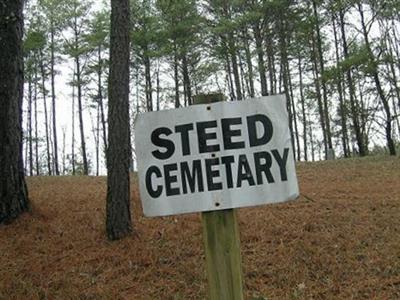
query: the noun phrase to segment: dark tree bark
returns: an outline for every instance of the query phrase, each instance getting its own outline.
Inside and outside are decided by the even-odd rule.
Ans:
[[[233,77],[235,84],[236,96],[236,100],[241,100],[243,99],[241,86],[240,81],[239,68],[237,60],[237,49],[235,41],[234,29],[230,29],[226,35],[226,36],[221,35],[222,41],[226,45],[228,54],[230,59],[232,63],[232,71]],[[230,1],[222,1],[223,9],[223,16],[229,20],[231,20],[232,16],[232,9]]]
[[[29,148],[27,144],[26,144],[29,138],[29,133],[25,138],[24,132],[23,135],[23,152],[25,151],[24,155],[23,153],[23,158],[25,159],[24,164],[24,174],[28,176],[29,176],[29,168],[28,164],[29,154]],[[29,126],[29,121],[27,117],[26,120],[25,128],[28,128]],[[26,80],[25,78],[24,81]]]
[[[312,34],[311,42],[312,44],[312,49],[311,53],[312,57],[311,58],[313,66],[313,77],[315,85],[315,88],[318,106],[318,110],[320,119],[321,128],[323,133],[323,142],[325,154],[325,155],[327,159],[328,147],[326,129],[325,117],[322,99],[321,96],[320,82],[318,78],[318,70],[317,55],[315,47],[315,39],[313,33]]]
[[[41,83],[42,87],[43,101],[44,108],[45,122],[46,142],[47,163],[48,175],[52,175],[51,160],[50,150],[49,131],[48,117],[47,102],[47,93],[45,84],[46,76],[44,65],[43,60],[44,62],[44,56],[42,51],[40,49],[40,65],[42,81]]]
[[[78,111],[79,125],[81,141],[81,147],[83,163],[83,175],[88,175],[89,171],[86,150],[86,145],[84,129],[83,115],[82,94],[82,88],[81,73],[82,73],[79,56],[78,58],[78,55],[75,59],[76,67],[76,75],[77,89]]]
[[[83,174],[88,176],[89,170],[86,148],[86,143],[84,129],[83,115],[83,111],[82,98],[83,98],[82,91],[83,84],[81,76],[83,72],[82,69],[80,56],[77,54],[75,54],[76,81],[77,89],[78,111],[79,127],[80,131],[81,143],[81,148],[83,163]],[[79,47],[79,31],[80,31],[78,23],[77,16],[74,16],[74,25],[73,23],[74,39],[74,45],[76,51]]]
[[[273,42],[273,35],[268,28],[268,31],[266,35],[266,40],[267,46],[266,44],[267,60],[269,74],[270,88],[270,94],[273,95],[277,93],[277,82],[275,64],[275,54]]]
[[[176,41],[174,41],[174,73],[175,91],[175,108],[179,108],[180,106],[179,87],[179,76],[178,67],[179,67],[177,51],[176,45]]]
[[[236,51],[236,45],[234,41],[234,36],[231,32],[228,36],[228,47],[230,55],[232,62],[232,69],[235,83],[237,100],[241,100],[243,99],[240,81],[239,69],[237,60]]]
[[[73,83],[72,87],[72,107],[71,111],[72,119],[72,139],[71,144],[72,168],[72,175],[75,175],[76,173],[75,160],[75,86]],[[74,83],[75,77],[75,69],[73,75],[73,80],[72,80]]]
[[[108,113],[109,127],[107,157],[107,167],[108,173],[107,182],[106,225],[107,235],[110,240],[120,239],[129,234],[132,230],[130,207],[130,187],[129,170],[131,153],[130,136],[129,109],[129,54],[130,48],[129,41],[130,15],[129,0],[111,0],[111,21],[110,44],[110,62],[109,87],[109,109]]]
[[[96,176],[99,176],[99,170],[100,164],[99,166],[100,150],[100,107],[98,107],[97,112],[97,116],[96,121],[97,125],[96,130]]]
[[[58,154],[57,132],[56,121],[56,107],[55,84],[55,72],[54,68],[55,64],[55,43],[54,39],[55,31],[54,27],[53,20],[51,20],[51,41],[50,45],[51,59],[50,64],[51,72],[51,90],[52,106],[53,140],[53,150],[55,171],[55,175],[59,176]]]
[[[150,59],[146,53],[148,52],[147,46],[146,46],[144,51],[145,55],[144,59],[145,73],[145,83],[146,101],[146,105],[147,111],[153,111],[153,101],[152,94],[153,90],[152,89],[151,70],[151,63]]]
[[[303,136],[304,156],[304,161],[308,161],[307,137],[307,120],[305,106],[305,101],[304,94],[303,89],[304,91],[303,78],[303,72],[302,67],[301,54],[298,59],[299,82],[300,98],[303,123]]]
[[[281,72],[283,79],[284,92],[286,97],[287,104],[287,108],[289,120],[289,127],[291,135],[291,141],[294,159],[296,159],[296,151],[294,135],[293,120],[293,112],[292,108],[293,108],[292,104],[293,99],[291,99],[289,83],[289,76],[288,72],[289,68],[288,63],[287,44],[285,32],[285,25],[282,17],[279,23],[278,22],[279,42],[281,58]]]
[[[293,91],[293,87],[291,79],[291,75],[289,65],[289,63],[287,63],[287,67],[286,65],[287,71],[288,81],[290,93],[291,100],[292,112],[293,126],[294,124],[293,130],[296,143],[297,151],[297,160],[300,161],[301,159],[301,153],[299,137],[299,133],[297,121],[297,114],[296,110],[295,99]]]
[[[243,29],[243,36],[245,51],[247,68],[248,72],[249,90],[249,94],[252,99],[255,95],[254,82],[254,74],[252,62],[251,58],[251,54],[249,40],[251,40],[251,38],[248,32],[247,28]]]
[[[240,78],[241,85],[242,89],[242,96],[244,100],[246,97],[246,87],[249,92],[249,85],[247,80],[245,80],[245,72],[243,64],[242,56],[239,50],[237,54],[239,60]]]
[[[189,73],[187,58],[186,54],[185,53],[182,57],[182,65],[183,81],[185,89],[186,98],[188,103],[188,105],[192,105],[192,90],[190,78]]]
[[[98,88],[97,86],[98,92],[98,103],[100,110],[100,115],[102,127],[103,139],[104,148],[104,152],[106,152],[107,146],[107,142],[106,125],[104,109],[103,96],[102,87],[103,89],[102,79],[103,67],[102,69],[103,60],[101,54],[101,50],[102,52],[101,46],[99,46],[97,56],[98,54],[98,61],[99,65],[97,77],[98,77]]]
[[[293,145],[295,141],[296,143],[297,160],[300,161],[301,157],[301,151],[300,147],[299,134],[297,120],[297,114],[296,109],[295,100],[291,78],[290,66],[288,56],[288,51],[287,46],[290,42],[289,37],[286,41],[286,36],[283,32],[287,32],[287,28],[286,23],[282,21],[282,37],[281,35],[282,43],[282,60],[284,63],[284,71],[286,74],[286,81],[287,86],[285,88],[289,88],[290,95],[291,115],[293,124],[292,125],[292,138],[294,137]]]
[[[40,175],[39,160],[39,152],[38,147],[39,149],[38,138],[38,112],[37,108],[38,94],[38,69],[36,65],[35,68],[35,84],[34,103],[34,115],[35,121],[34,125],[35,129],[35,156],[36,176]]]
[[[346,71],[346,78],[348,86],[349,92],[349,96],[351,111],[351,116],[354,130],[356,137],[357,145],[360,156],[364,156],[367,154],[367,150],[364,144],[361,132],[360,125],[357,101],[355,95],[354,86],[351,69],[349,67]],[[344,13],[343,9],[340,9],[339,13],[341,34],[343,51],[344,58],[346,59],[349,57],[347,41],[345,28]]]
[[[225,62],[225,64],[227,76],[228,89],[230,92],[230,97],[232,101],[237,98],[234,91],[232,75],[230,61],[228,54],[226,52],[225,57],[226,64]]]
[[[343,87],[343,81],[342,74],[340,74],[336,80],[337,89],[339,97],[340,119],[341,123],[342,139],[342,144],[344,157],[349,157],[348,143],[347,120],[347,114],[344,101],[343,90],[342,85]],[[335,46],[336,64],[339,69],[340,58],[339,53],[339,44],[337,35],[336,22],[335,16],[336,15],[332,14],[332,23],[334,36]]]
[[[368,129],[368,124],[367,126],[368,121],[368,117],[367,113],[364,113],[367,111],[364,99],[364,94],[361,80],[357,80],[358,93],[359,97],[360,111],[361,111],[360,118],[360,127],[364,145],[368,145],[369,144]],[[359,74],[355,75],[359,78],[362,76]],[[368,150],[367,153],[368,155]]]
[[[311,150],[311,157],[312,161],[315,161],[315,147],[313,131],[312,121],[311,120],[310,115],[308,112],[309,127],[309,131],[308,129],[310,142]]]
[[[158,59],[157,63],[156,78],[156,110],[159,111],[160,109],[160,63]]]
[[[32,111],[33,93],[32,88],[33,90],[32,83],[32,74],[29,74],[28,79],[28,121],[27,119],[28,127],[28,137],[29,157],[29,175],[33,177],[33,153],[32,132]]]
[[[46,98],[44,96],[43,101],[45,120],[45,125],[46,139],[46,143],[47,161],[48,175],[51,176],[52,174],[51,158],[50,147],[49,129],[48,114]]]
[[[255,39],[257,55],[258,59],[258,69],[260,78],[261,86],[261,94],[264,96],[268,95],[268,92],[265,65],[263,49],[262,44],[262,39],[260,25],[256,22],[253,26],[254,35]]]
[[[2,169],[0,173],[0,223],[9,223],[23,212],[29,210],[29,204],[27,187],[25,182],[22,151],[22,111],[23,89],[23,52],[22,47],[23,25],[23,0],[0,0],[0,114],[0,165]]]
[[[313,0],[313,9],[315,21],[315,25],[317,41],[318,59],[320,70],[322,93],[324,110],[323,110],[325,121],[326,141],[329,149],[333,151],[332,137],[330,125],[329,108],[327,96],[326,80],[324,78],[324,63],[322,47],[322,42],[320,33],[319,18],[318,19],[317,5],[315,0]],[[318,74],[317,79],[318,81]],[[327,157],[327,152],[326,155]]]

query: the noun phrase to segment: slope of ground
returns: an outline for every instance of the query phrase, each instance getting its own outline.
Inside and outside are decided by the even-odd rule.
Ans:
[[[302,196],[295,202],[251,208],[240,209],[239,214],[246,299],[400,299],[400,158],[381,157],[312,163],[300,163],[297,168]],[[0,299],[204,299],[207,293],[200,218],[198,214],[149,219],[142,216],[136,185],[132,184],[134,235],[121,241],[110,242],[105,239],[105,177],[35,177],[27,179],[33,205],[32,213],[26,214],[10,225],[0,227]]]

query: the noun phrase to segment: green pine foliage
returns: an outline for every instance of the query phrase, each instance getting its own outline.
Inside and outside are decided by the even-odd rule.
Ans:
[[[359,154],[363,146],[366,150],[378,141],[382,142],[392,138],[396,144],[400,139],[400,62],[400,36],[399,1],[313,0],[302,1],[254,0],[183,1],[173,0],[131,0],[131,108],[133,113],[189,105],[196,94],[222,92],[231,100],[261,95],[262,91],[269,94],[287,93],[290,99],[288,106],[294,138],[298,140],[295,147],[300,149],[299,159],[314,157],[319,160],[318,145],[328,144],[330,132],[337,157]],[[86,124],[88,133],[101,129],[96,148],[106,149],[107,118],[102,121],[101,114],[106,115],[110,13],[108,2],[37,0],[28,4],[24,46],[26,70],[31,75],[41,101],[43,93],[50,96],[51,50],[55,55],[53,76],[68,77],[74,88],[81,84],[84,107],[93,117],[93,124]],[[39,130],[39,153],[42,169],[45,148],[43,135],[45,130]],[[71,76],[78,59],[80,67],[79,83],[76,75]],[[60,74],[61,65],[69,65],[69,73]],[[367,40],[364,33],[360,13],[364,14]],[[42,119],[44,111],[38,110],[38,116]],[[49,149],[49,155],[52,160],[54,149]],[[76,155],[81,155],[82,150],[77,147]],[[95,137],[86,137],[92,144]],[[46,85],[39,84],[43,76]],[[378,92],[376,82],[383,87]],[[44,72],[39,69],[43,62]]]

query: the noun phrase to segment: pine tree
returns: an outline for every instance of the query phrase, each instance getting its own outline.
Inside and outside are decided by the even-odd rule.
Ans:
[[[0,10],[0,39],[2,42],[2,47],[0,47],[0,82],[1,86],[0,91],[0,164],[2,168],[0,175],[0,223],[9,223],[23,212],[29,210],[29,204],[27,187],[25,182],[22,151],[22,108],[24,75],[23,70],[23,43],[22,39],[23,29],[23,17],[22,13],[24,0],[13,0],[11,1],[3,1]]]
[[[83,89],[87,82],[85,75],[87,64],[89,48],[87,41],[84,36],[84,32],[88,29],[88,20],[87,16],[90,10],[92,3],[89,1],[84,3],[78,0],[70,0],[63,2],[68,12],[68,13],[65,17],[66,26],[71,30],[72,38],[64,40],[64,51],[74,60],[75,68],[75,80],[73,84],[75,84],[77,89],[78,114],[81,143],[81,151],[83,162],[83,175],[89,175],[89,164],[87,156],[87,151],[85,134],[83,116],[83,104],[84,98]]]
[[[109,13],[106,9],[95,13],[89,25],[89,32],[85,38],[88,43],[88,47],[90,54],[89,66],[87,72],[90,77],[90,79],[96,86],[96,91],[92,96],[96,103],[98,112],[97,113],[99,117],[98,120],[101,124],[103,148],[105,154],[107,150],[107,135],[106,133],[107,129],[105,113],[104,95],[105,95],[107,91],[103,85],[108,71],[108,62],[105,56],[105,51],[109,49]],[[97,128],[99,131],[99,124],[97,124]]]
[[[109,108],[108,112],[109,128],[109,140],[107,152],[107,168],[108,172],[107,183],[106,228],[108,238],[112,240],[123,238],[132,231],[130,208],[130,188],[129,169],[131,157],[129,110],[129,67],[130,39],[129,35],[130,23],[130,12],[128,0],[111,0],[111,20],[110,43],[110,57],[109,92]]]

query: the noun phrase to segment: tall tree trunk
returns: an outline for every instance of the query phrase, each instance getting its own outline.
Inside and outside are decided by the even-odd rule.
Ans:
[[[65,175],[66,173],[66,127],[63,127],[62,130],[62,171],[62,175]]]
[[[72,90],[72,107],[71,111],[72,119],[72,136],[71,134],[72,140],[71,144],[72,168],[72,175],[76,175],[75,156],[75,96],[76,98],[75,91],[75,83],[76,71],[74,70],[73,74],[73,78],[72,83],[73,81]]]
[[[361,80],[358,80],[357,82],[359,98],[360,110],[361,111],[360,118],[360,123],[361,133],[363,140],[363,144],[367,147],[369,143],[368,136],[367,121],[368,123],[368,116],[366,112],[366,105],[365,105],[363,89]],[[362,77],[361,74],[358,74],[357,77]]]
[[[146,53],[148,50],[146,46],[145,49],[145,55],[144,59],[145,73],[145,85],[146,101],[146,105],[147,111],[153,111],[153,101],[152,94],[153,90],[152,89],[151,70],[151,64],[150,59]]]
[[[29,175],[33,177],[33,168],[34,170],[33,163],[33,155],[32,126],[32,111],[33,93],[32,88],[33,90],[32,83],[32,73],[31,75],[32,70],[29,70],[30,73],[28,77],[28,124],[28,137],[29,157]]]
[[[364,37],[365,44],[369,55],[369,62],[372,67],[372,73],[375,84],[377,91],[379,97],[383,106],[386,116],[385,127],[385,131],[387,142],[388,147],[390,155],[396,155],[396,151],[394,141],[392,135],[392,117],[389,103],[381,84],[380,79],[378,74],[378,70],[377,63],[371,48],[370,44],[367,30],[365,22],[364,13],[362,7],[362,5],[359,1],[358,6],[358,10],[360,14],[361,20],[362,30]]]
[[[312,161],[315,161],[315,147],[313,131],[311,118],[310,117],[308,112],[309,127],[309,131],[308,129],[309,134],[311,150],[311,155]]]
[[[246,92],[245,85],[246,87],[249,92],[249,87],[248,83],[245,79],[245,77],[246,75],[244,70],[242,57],[240,51],[238,51],[237,56],[239,60],[240,79],[242,90],[242,96],[245,100],[246,96]]]
[[[139,81],[139,74],[140,68],[139,64],[136,64],[135,72],[136,82],[136,114],[140,113],[140,104]]]
[[[279,93],[278,91],[279,95],[280,94],[284,92],[283,87],[284,89],[283,84],[284,84],[283,80],[284,80],[283,76],[284,71],[282,63],[282,61],[280,61],[279,73],[277,86],[278,88]]]
[[[183,98],[184,102],[184,107],[186,107],[188,105],[187,100],[187,93],[186,91],[187,87],[184,81],[183,83],[183,92],[184,100]]]
[[[268,95],[268,91],[266,75],[265,64],[264,59],[264,55],[262,43],[262,39],[260,26],[258,22],[256,22],[253,26],[253,30],[255,39],[257,55],[258,59],[258,69],[260,78],[261,86],[261,94],[264,96]]]
[[[360,127],[359,119],[358,106],[355,96],[354,85],[353,81],[351,68],[347,68],[346,73],[346,77],[349,90],[349,97],[351,110],[351,114],[354,131],[356,136],[356,140],[359,153],[360,156],[366,156],[366,149],[364,145]],[[339,11],[340,24],[342,40],[343,53],[345,60],[349,57],[347,41],[346,36],[344,16],[344,12],[341,8]]]
[[[53,149],[54,161],[53,161],[55,168],[55,175],[59,176],[58,155],[57,135],[56,116],[56,107],[55,84],[55,72],[54,68],[55,62],[55,54],[54,27],[53,20],[51,20],[51,30],[50,35],[51,33],[50,51],[51,56],[50,60],[51,86],[52,106],[53,140]]]
[[[187,58],[186,54],[183,54],[182,59],[182,66],[183,78],[183,82],[185,89],[185,93],[188,105],[192,105],[192,98],[191,83],[189,75],[189,72]]]
[[[294,158],[296,159],[296,151],[294,135],[293,126],[293,114],[291,102],[294,100],[290,96],[289,77],[288,70],[289,70],[288,66],[287,45],[286,43],[285,26],[284,22],[281,17],[278,27],[279,35],[279,40],[281,59],[281,71],[283,79],[284,92],[286,97],[287,105],[287,109],[289,116],[289,127],[291,135],[291,141],[293,153]]]
[[[96,176],[99,176],[100,162],[100,115],[101,115],[100,111],[100,107],[97,108],[96,127]]]
[[[42,84],[42,90],[44,107],[45,123],[46,146],[47,160],[48,176],[52,175],[51,160],[50,150],[49,135],[48,111],[47,108],[47,93],[45,84],[46,76],[44,66],[44,56],[42,50],[40,50],[40,65],[42,81],[41,86]]]
[[[0,10],[0,39],[2,42],[2,47],[0,47],[0,151],[0,165],[2,169],[0,173],[0,223],[9,223],[23,212],[29,210],[29,204],[27,187],[25,182],[22,149],[22,112],[23,90],[23,51],[22,47],[23,27],[23,0],[13,0],[3,4]]]
[[[51,153],[55,152],[53,150],[54,143],[53,145],[51,130],[52,128],[51,123],[52,125],[51,113],[49,116],[49,141],[50,149],[50,153]],[[52,174],[55,175],[54,161],[54,157],[52,155],[52,162],[51,166],[52,170]]]
[[[234,33],[234,29],[230,29],[226,35],[221,35],[222,42],[227,48],[227,53],[232,63],[232,71],[234,78],[236,94],[236,100],[242,100],[243,98],[241,86],[240,82],[240,78],[238,65],[237,58],[237,50]],[[228,1],[224,1],[221,3],[223,11],[223,16],[228,20],[232,20],[232,4]]]
[[[179,108],[180,107],[179,86],[179,80],[178,63],[178,59],[176,45],[176,41],[174,41],[174,73],[175,91],[175,108]]]
[[[297,156],[297,160],[300,161],[301,159],[301,151],[299,138],[299,134],[297,120],[297,116],[295,103],[294,99],[295,99],[293,92],[293,86],[292,86],[290,70],[289,66],[289,62],[287,62],[287,67],[286,65],[287,71],[288,81],[290,93],[292,110],[292,116],[294,128],[294,136],[296,143]]]
[[[324,110],[323,110],[325,122],[326,140],[327,145],[329,150],[333,151],[332,137],[330,125],[329,108],[327,96],[326,80],[324,78],[324,63],[322,47],[322,42],[320,34],[320,30],[318,13],[317,11],[316,0],[313,0],[313,10],[315,21],[317,42],[318,58],[319,65],[320,69],[320,74],[322,90],[323,102]],[[317,74],[317,81],[318,79],[318,72]],[[326,154],[327,157],[327,151]]]
[[[255,95],[254,82],[254,74],[252,60],[249,41],[250,37],[247,28],[243,29],[243,36],[245,51],[247,68],[248,72],[249,90],[249,94],[252,99]]]
[[[29,169],[28,171],[29,165],[28,161],[29,159],[29,151],[28,138],[30,137],[25,137],[23,133],[23,142],[22,140],[23,146],[22,144],[23,152],[23,156],[24,162],[23,160],[24,166],[24,174],[27,176],[29,176]],[[28,128],[29,128],[29,121],[27,117],[25,127]],[[25,82],[25,77],[24,80]]]
[[[323,142],[325,154],[326,158],[327,158],[328,151],[328,147],[326,131],[325,117],[323,105],[321,95],[320,82],[318,78],[318,70],[317,55],[315,47],[315,40],[313,32],[312,34],[312,39],[311,37],[312,47],[312,58],[311,58],[313,66],[313,77],[315,85],[316,97],[317,97],[318,109],[320,120],[321,127],[323,135]]]
[[[111,0],[111,22],[110,45],[110,63],[109,86],[109,108],[108,112],[109,128],[109,140],[107,152],[107,166],[108,174],[107,178],[106,227],[107,235],[109,239],[113,240],[122,238],[132,231],[130,208],[130,186],[129,171],[131,156],[130,134],[129,111],[129,57],[130,47],[129,43],[130,15],[129,0]]]
[[[46,98],[44,95],[43,100],[45,120],[45,126],[46,144],[47,159],[48,175],[51,176],[52,174],[51,158],[50,149],[49,130],[48,114]]]
[[[268,28],[268,32],[266,35],[266,40],[267,46],[266,44],[267,60],[270,85],[270,94],[273,95],[277,93],[277,83],[276,74],[274,52],[273,38],[272,34]]]
[[[304,160],[308,161],[307,137],[307,120],[305,106],[305,101],[303,89],[304,89],[303,82],[303,74],[301,56],[299,56],[298,61],[299,81],[300,99],[301,103],[301,107],[303,123],[303,132]]]
[[[94,139],[95,153],[95,162],[96,170],[95,172],[96,176],[99,176],[99,164],[100,150],[99,152],[100,144],[100,109],[97,105],[95,121],[91,110],[89,110],[90,117],[91,121],[93,138]]]
[[[38,89],[37,91],[38,85],[38,69],[36,64],[35,69],[35,85],[34,104],[34,115],[35,121],[34,125],[35,129],[35,157],[36,171],[36,175],[39,176],[40,174],[39,160],[39,156],[38,131],[38,112],[37,108],[38,94]],[[37,59],[34,60],[37,61]]]
[[[232,69],[235,83],[237,100],[241,100],[243,99],[240,81],[240,78],[238,65],[236,53],[236,45],[234,41],[234,38],[233,33],[229,33],[228,38],[228,46],[229,52],[232,62]]]
[[[289,89],[291,102],[292,118],[293,126],[292,124],[293,132],[294,136],[296,144],[297,156],[297,160],[300,161],[301,157],[301,151],[300,147],[299,134],[297,120],[297,116],[295,102],[295,98],[293,92],[293,88],[291,78],[290,66],[289,63],[287,51],[287,44],[291,42],[290,41],[286,41],[286,37],[284,35],[283,37],[284,41],[283,42],[284,49],[285,55],[284,53],[285,63],[285,71],[287,75],[288,87]],[[285,28],[285,24],[283,21],[283,28]]]
[[[236,98],[233,85],[232,75],[230,61],[229,56],[226,52],[225,57],[225,64],[227,76],[228,90],[230,91],[231,101],[235,99],[237,99]]]
[[[76,68],[76,77],[77,89],[78,111],[79,125],[81,141],[81,148],[83,163],[83,175],[88,175],[89,171],[87,157],[86,149],[86,145],[84,129],[83,115],[82,94],[82,90],[81,69],[80,60],[78,56],[75,58]]]
[[[78,53],[75,53],[76,82],[77,88],[78,112],[79,125],[81,141],[81,149],[83,164],[83,175],[89,175],[89,169],[87,157],[86,146],[83,117],[83,112],[82,97],[83,99],[82,91],[82,87],[83,83],[81,78],[82,72],[80,57]],[[75,50],[77,50],[80,44],[79,37],[79,33],[80,31],[78,27],[78,20],[76,14],[74,17],[74,22],[73,26],[75,42],[74,43]]]
[[[345,106],[342,85],[343,81],[342,74],[339,74],[337,80],[336,78],[336,83],[339,97],[340,119],[341,122],[342,140],[343,153],[344,157],[349,157],[348,143],[347,120],[347,112]],[[339,52],[339,44],[337,34],[335,15],[332,13],[332,24],[334,36],[335,45],[336,65],[339,70],[340,57]]]
[[[98,104],[100,109],[100,113],[102,128],[102,132],[104,148],[104,152],[106,153],[107,145],[106,123],[105,119],[104,106],[104,105],[102,89],[103,88],[102,79],[102,75],[103,71],[102,64],[103,60],[101,56],[101,48],[99,45],[98,50],[98,61],[99,65],[98,72],[97,77],[98,75],[98,88],[97,86],[98,92]]]
[[[156,78],[156,110],[159,111],[160,109],[160,64],[158,59],[157,63]]]

